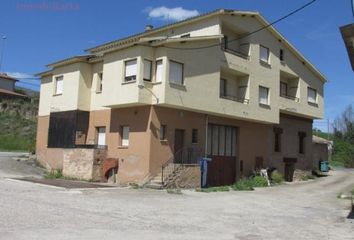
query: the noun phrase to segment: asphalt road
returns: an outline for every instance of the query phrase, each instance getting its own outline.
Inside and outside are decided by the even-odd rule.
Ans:
[[[78,239],[222,239],[284,239],[288,240],[295,239],[325,239],[342,240],[354,238],[354,223],[346,219],[349,212],[350,201],[337,198],[338,193],[349,191],[354,185],[354,170],[338,170],[331,173],[332,176],[306,182],[261,189],[250,192],[202,193],[184,190],[182,195],[170,194],[164,191],[121,188],[97,189],[74,189],[70,190],[8,179],[14,176],[38,174],[35,169],[23,162],[13,163],[9,156],[0,155],[0,239],[49,239],[53,240]]]

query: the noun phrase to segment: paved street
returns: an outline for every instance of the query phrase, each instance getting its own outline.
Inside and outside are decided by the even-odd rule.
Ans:
[[[270,188],[258,189],[252,192],[200,193],[185,190],[181,195],[169,194],[164,191],[146,190],[139,190],[124,188],[90,189],[67,189],[8,179],[21,176],[39,176],[40,170],[21,162],[15,162],[10,158],[11,154],[0,154],[0,239],[61,239],[224,239],[297,239],[334,239],[332,240],[353,239],[354,233],[354,223],[346,220],[351,202],[337,198],[338,193],[347,191],[354,186],[354,170],[338,170],[331,173],[332,176],[302,183],[290,184]]]

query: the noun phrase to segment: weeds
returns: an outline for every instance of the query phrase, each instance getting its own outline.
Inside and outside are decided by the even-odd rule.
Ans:
[[[48,179],[53,179],[64,178],[63,173],[62,175],[62,170],[58,169],[53,169],[55,170],[52,170],[46,173],[44,177]]]

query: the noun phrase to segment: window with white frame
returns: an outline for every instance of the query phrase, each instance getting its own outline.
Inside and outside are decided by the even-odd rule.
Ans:
[[[130,130],[129,126],[122,126],[121,131],[121,146],[122,146],[126,147],[129,146],[129,134]]]
[[[163,61],[161,60],[157,60],[156,63],[155,79],[155,82],[161,82],[163,78]]]
[[[151,81],[151,75],[152,65],[152,61],[145,59],[144,60],[144,75],[143,79],[146,81]]]
[[[59,76],[55,78],[55,92],[54,90],[55,95],[59,95],[63,93],[63,76]]]
[[[269,63],[269,48],[265,47],[261,45],[260,48],[260,60],[264,62]]]
[[[170,83],[178,84],[179,85],[183,85],[183,64],[170,60],[169,79]]]
[[[97,76],[97,88],[96,92],[98,93],[102,92],[102,85],[103,77],[103,73],[101,72],[102,73],[98,73]]]
[[[269,105],[269,88],[263,87],[264,86],[259,86],[259,103],[265,105]]]
[[[131,60],[125,61],[125,79],[123,80],[127,81],[125,82],[132,81],[136,80],[137,70],[137,59],[135,59]]]
[[[311,103],[317,103],[317,91],[315,89],[308,87],[308,102]]]

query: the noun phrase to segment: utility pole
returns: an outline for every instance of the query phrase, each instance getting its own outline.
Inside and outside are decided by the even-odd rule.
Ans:
[[[0,73],[1,71],[3,58],[5,49],[5,42],[7,38],[6,36],[3,36],[1,40],[2,40],[1,48],[0,61]]]

